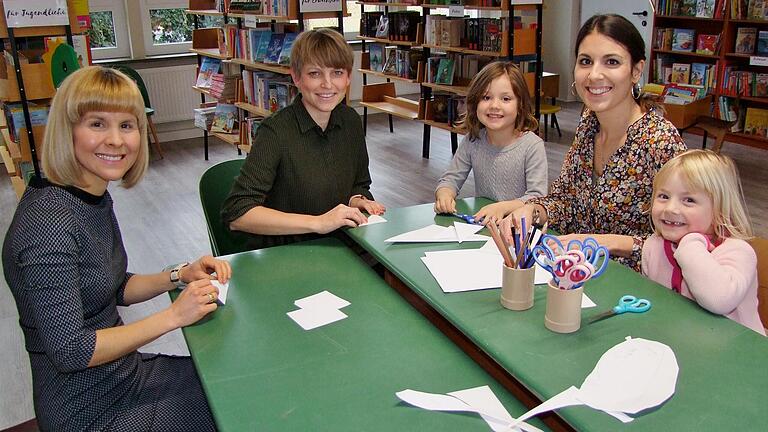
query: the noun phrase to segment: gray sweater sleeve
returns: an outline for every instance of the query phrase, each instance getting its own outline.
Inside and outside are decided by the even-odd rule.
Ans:
[[[445,187],[451,189],[458,194],[467,179],[472,166],[471,148],[473,144],[466,135],[462,141],[457,150],[448,169],[438,181],[437,186],[435,190]]]
[[[524,195],[518,199],[525,201],[531,198],[545,196],[547,192],[548,176],[548,167],[546,153],[543,140],[535,134],[529,134],[531,139],[530,147],[526,152],[525,173],[526,171],[526,190]]]

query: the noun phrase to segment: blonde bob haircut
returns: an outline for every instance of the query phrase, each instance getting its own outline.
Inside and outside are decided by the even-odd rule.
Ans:
[[[353,67],[353,52],[341,33],[331,28],[320,28],[301,32],[295,41],[291,51],[290,70],[300,76],[303,67],[308,65],[338,69],[345,69],[350,75]]]
[[[718,239],[724,239],[729,237],[745,240],[752,238],[753,234],[751,223],[744,203],[742,188],[737,168],[731,158],[716,153],[710,150],[689,150],[671,159],[659,170],[654,179],[653,186],[653,196],[655,201],[658,190],[674,173],[678,173],[687,182],[687,186],[693,190],[705,193],[712,199],[714,233]],[[658,228],[654,227],[655,232],[660,235]]]
[[[136,162],[125,174],[122,180],[123,187],[132,187],[142,178],[148,166],[148,142],[146,130],[147,124],[143,99],[138,88],[133,80],[117,70],[98,66],[92,66],[79,69],[66,78],[53,99],[45,132],[41,155],[42,167],[49,181],[55,184],[73,186],[79,185],[82,177],[82,169],[74,154],[73,129],[88,112],[122,112],[134,115],[137,119],[141,140]]]
[[[505,75],[509,80],[514,94],[517,100],[517,114],[515,122],[515,129],[522,132],[538,130],[538,121],[534,116],[534,107],[526,81],[521,71],[514,63],[507,61],[496,61],[487,65],[472,79],[467,92],[466,114],[460,123],[460,128],[469,135],[469,139],[476,140],[479,136],[480,130],[486,127],[479,120],[477,113],[477,107],[495,79]]]

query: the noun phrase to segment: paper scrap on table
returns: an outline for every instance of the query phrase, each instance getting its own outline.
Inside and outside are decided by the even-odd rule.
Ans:
[[[507,411],[492,391],[487,385],[443,394],[428,393],[407,389],[396,393],[396,397],[413,406],[432,411],[467,412],[478,413],[495,432],[507,430],[514,419]],[[541,430],[526,423],[521,423],[516,430],[521,430],[529,432],[535,432]]]
[[[675,355],[669,346],[659,342],[638,338],[627,337],[625,341],[614,346],[603,354],[593,370],[584,381],[581,388],[571,387],[556,395],[517,419],[516,422],[524,421],[541,413],[573,405],[585,405],[605,412],[626,423],[634,420],[628,414],[635,414],[662,404],[674,394],[679,370]]]
[[[211,284],[218,289],[217,302],[223,305],[227,302],[226,301],[229,285],[229,281],[223,284],[222,284],[217,280],[213,279],[215,280],[211,280]]]
[[[387,222],[387,220],[381,216],[377,215],[371,215],[367,217],[367,222],[359,225],[357,226],[359,227],[376,224],[383,223]]]
[[[305,330],[310,330],[322,326],[347,318],[347,315],[337,309],[300,309],[286,313],[288,316]]]
[[[293,311],[287,313],[287,315],[305,330],[309,330],[347,318],[347,315],[339,310],[351,303],[335,295],[326,290],[321,292],[295,301],[294,304],[301,309]]]
[[[298,307],[305,309],[309,309],[313,308],[320,309],[340,309],[349,305],[349,302],[333,294],[326,290],[321,292],[295,301],[294,304]]]
[[[587,308],[595,307],[597,306],[583,291],[582,295],[581,306],[582,309]]]
[[[397,235],[389,238],[384,241],[387,243],[393,243],[446,242],[485,241],[490,240],[489,236],[474,234],[483,228],[483,226],[472,224],[467,224],[459,222],[455,222],[453,226],[446,227],[434,224],[429,226]],[[457,232],[457,225],[461,233],[461,241]],[[475,231],[470,234],[473,229]]]

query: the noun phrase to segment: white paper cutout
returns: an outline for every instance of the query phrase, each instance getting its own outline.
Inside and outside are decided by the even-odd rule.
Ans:
[[[217,302],[223,305],[225,305],[229,287],[229,282],[222,284],[217,280],[213,279],[215,280],[211,280],[211,284],[218,289]]]
[[[371,215],[367,217],[367,222],[362,224],[358,225],[358,227],[366,226],[381,223],[386,223],[387,221],[386,219],[381,216],[377,215]]]
[[[556,395],[517,419],[508,430],[512,430],[516,423],[530,418],[544,412],[575,405],[585,405],[605,412],[626,423],[634,419],[626,414],[636,414],[642,411],[662,404],[674,394],[679,368],[674,353],[669,346],[659,342],[638,338],[627,337],[625,341],[614,346],[603,354],[593,370],[587,377],[580,388],[571,387]]]
[[[453,392],[446,395],[422,392],[408,389],[396,393],[397,397],[410,405],[424,409],[435,411],[464,412],[472,412],[480,414],[481,416],[495,432],[506,430],[513,419],[492,391],[487,385],[474,388]],[[540,432],[539,429],[526,423],[521,423],[516,430],[523,430],[527,432]]]
[[[293,311],[287,313],[288,316],[305,330],[309,330],[347,318],[347,315],[339,310],[351,303],[327,291],[325,291],[297,300],[293,303],[301,309]]]
[[[486,241],[490,239],[488,236],[476,234],[467,235],[469,228],[465,228],[464,225],[468,225],[474,229],[476,226],[475,233],[484,227],[472,224],[465,224],[457,221],[453,226],[445,227],[433,224],[426,227],[404,233],[389,238],[383,241],[389,243],[405,243],[434,242],[438,243],[445,242],[459,242],[459,237],[456,230],[457,225],[461,226],[462,234],[461,241]]]

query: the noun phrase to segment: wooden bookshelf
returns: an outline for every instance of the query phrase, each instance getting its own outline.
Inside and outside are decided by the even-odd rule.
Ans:
[[[271,111],[261,108],[255,105],[243,102],[235,102],[235,106],[243,110],[252,114],[261,116],[266,117],[270,116],[272,113]]]
[[[12,176],[16,176],[17,174],[16,166],[6,146],[0,146],[0,159],[2,159],[4,165],[8,175]]]
[[[226,61],[236,64],[241,65],[247,68],[259,70],[267,71],[279,74],[288,75],[290,74],[290,68],[287,66],[257,62],[252,62],[244,59],[238,58],[231,58]]]
[[[450,85],[423,82],[421,83],[424,87],[428,87],[434,89],[432,90],[444,91],[456,94],[462,96],[466,96],[468,91],[468,86]]]
[[[200,10],[194,10],[188,9],[184,12],[191,15],[208,16],[214,16],[221,17],[225,16],[225,14],[214,9]]]
[[[225,142],[234,146],[237,146],[239,143],[239,132],[231,133],[211,132],[211,135],[220,139]]]
[[[218,48],[214,48],[202,49],[191,48],[189,51],[202,56],[214,58],[222,60],[229,60],[230,57],[223,55],[219,52]]]
[[[360,73],[368,75],[375,76],[388,79],[395,81],[410,83],[415,84],[419,82],[418,80],[406,78],[401,77],[396,75],[386,74],[382,72],[374,71],[373,70],[360,68],[361,69],[357,69]]]

